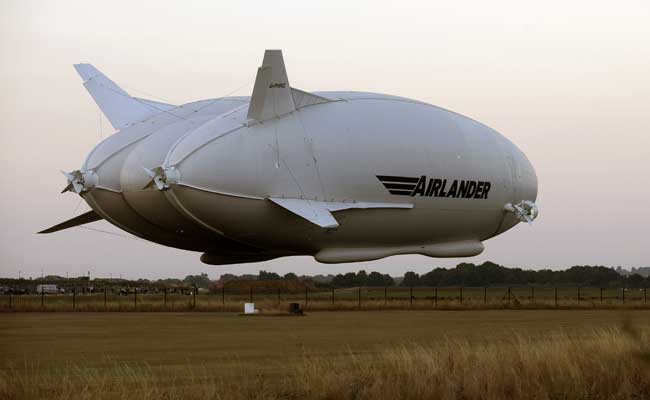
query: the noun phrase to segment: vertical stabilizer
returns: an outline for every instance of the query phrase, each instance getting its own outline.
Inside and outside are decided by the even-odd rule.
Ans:
[[[266,50],[264,56],[262,66],[258,68],[257,75],[249,108],[248,118],[262,121],[289,113],[296,109],[291,89],[289,83],[285,67],[281,50]]]

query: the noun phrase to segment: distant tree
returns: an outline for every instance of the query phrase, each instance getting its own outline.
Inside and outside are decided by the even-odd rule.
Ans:
[[[335,287],[352,287],[357,285],[356,276],[355,272],[349,272],[345,274],[339,274],[334,277],[331,284]]]
[[[158,284],[165,285],[167,286],[170,285],[179,285],[183,284],[183,281],[179,279],[171,278],[167,278],[163,279],[159,279],[155,282]]]
[[[417,286],[421,286],[421,282],[420,275],[414,272],[410,271],[406,272],[400,286],[409,287]]]
[[[639,288],[644,287],[645,279],[640,275],[635,273],[635,274],[628,275],[626,278],[626,286],[632,288]]]
[[[261,280],[280,280],[281,278],[277,273],[264,271],[265,270],[260,270],[259,272],[258,279]]]
[[[355,285],[353,286],[367,286],[368,276],[365,270],[360,270],[356,275],[355,280]]]
[[[285,274],[283,278],[287,280],[298,280],[298,276],[294,273],[290,272],[286,274]]]
[[[311,278],[315,281],[314,282],[322,284],[330,284],[334,277],[335,276],[330,274],[326,275],[319,274],[314,276]]]
[[[186,285],[194,286],[202,288],[208,288],[210,284],[210,280],[207,274],[206,273],[202,273],[199,275],[190,275],[186,276],[183,280],[183,283],[188,284]]]
[[[226,282],[233,281],[238,279],[238,277],[237,275],[226,273],[228,274],[222,274],[220,277],[219,281],[222,282]]]
[[[384,285],[384,276],[378,272],[374,271],[373,271],[367,276],[366,286],[377,287],[383,287]]]

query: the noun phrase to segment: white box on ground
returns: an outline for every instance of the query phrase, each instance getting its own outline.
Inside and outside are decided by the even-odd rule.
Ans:
[[[259,310],[256,310],[255,307],[254,303],[245,303],[244,308],[244,313],[247,314],[253,314],[258,313]]]

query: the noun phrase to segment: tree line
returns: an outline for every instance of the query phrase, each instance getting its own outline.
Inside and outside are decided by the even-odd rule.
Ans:
[[[528,270],[520,268],[510,268],[488,261],[478,265],[471,263],[462,263],[453,268],[435,268],[428,272],[421,274],[411,271],[406,272],[403,277],[395,277],[375,271],[367,272],[363,270],[334,275],[298,275],[292,272],[282,275],[273,272],[262,270],[257,274],[236,275],[232,274],[222,274],[219,283],[237,280],[273,281],[284,280],[300,281],[310,287],[323,288],[344,288],[364,286],[371,287],[388,287],[392,286],[413,287],[430,287],[463,286],[470,287],[524,285],[551,286],[574,286],[645,288],[650,287],[650,275],[644,277],[641,274],[602,266],[576,266],[563,270]],[[128,286],[141,287],[189,287],[210,288],[213,283],[205,272],[198,275],[189,275],[182,279],[169,278],[154,280],[140,279],[136,280],[96,278],[91,281],[89,277],[67,278],[56,276],[49,276],[33,279],[18,279],[0,278],[0,288],[14,286],[33,286],[39,283],[52,283],[72,285]],[[631,270],[646,273],[645,268]]]
[[[451,269],[437,268],[421,275],[411,271],[407,272],[400,283],[401,286],[483,286],[516,285],[565,286],[616,287],[626,287],[635,288],[650,287],[650,276],[644,277],[638,274],[621,275],[616,270],[602,266],[574,266],[565,270],[552,270],[548,269],[536,270],[526,270],[519,268],[509,268],[487,261],[482,264],[462,263]]]
[[[291,272],[281,277],[279,274],[262,270],[258,275],[245,275],[240,277],[233,275],[225,275],[220,279],[253,279],[264,280],[295,279],[312,282],[315,287],[332,288],[343,288],[363,286],[374,287],[388,287],[397,285],[404,287],[430,287],[461,286],[474,287],[515,285],[559,286],[622,287],[637,288],[650,287],[650,276],[645,277],[637,273],[629,274],[621,274],[615,269],[602,266],[576,266],[563,270],[527,270],[520,268],[510,268],[488,261],[481,264],[462,263],[453,268],[436,268],[424,274],[409,271],[402,277],[397,278],[374,271],[368,273],[364,270],[335,275],[299,276]]]

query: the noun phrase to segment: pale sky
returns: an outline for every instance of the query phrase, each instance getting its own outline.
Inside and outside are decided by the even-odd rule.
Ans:
[[[38,276],[44,274],[140,277],[183,276],[204,271],[214,278],[223,273],[254,273],[261,269],[302,274],[337,273],[364,268],[400,276],[407,270],[425,272],[435,267],[490,260],[509,266],[563,268],[578,264],[650,266],[650,2],[646,1],[402,1],[160,1],[0,1],[0,188],[0,276]],[[330,265],[316,263],[311,257],[295,257],[235,266],[206,266],[199,261],[199,255],[146,242],[76,228],[45,236],[33,233],[71,217],[80,199],[75,194],[59,194],[66,181],[59,171],[79,168],[88,152],[112,130],[97,109],[71,64],[90,61],[132,94],[147,98],[148,93],[175,104],[222,96],[240,88],[235,95],[249,95],[264,50],[268,48],[282,48],[292,86],[305,90],[354,90],[387,93],[426,101],[477,119],[504,134],[526,153],[538,173],[540,216],[532,227],[521,225],[485,243],[487,249],[478,257],[463,259],[433,259],[422,256],[401,256],[365,263]],[[102,221],[89,226],[114,232],[121,231]]]

